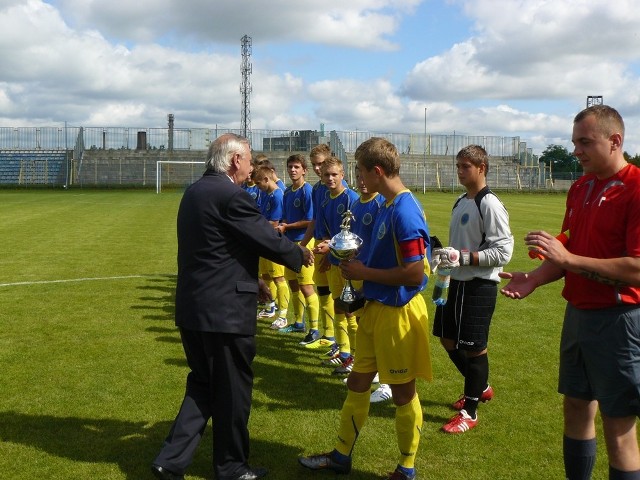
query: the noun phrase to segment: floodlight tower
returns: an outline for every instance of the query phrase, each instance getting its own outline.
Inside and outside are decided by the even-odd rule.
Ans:
[[[252,89],[250,80],[250,76],[252,72],[252,66],[250,61],[252,40],[250,36],[244,35],[241,39],[241,46],[242,58],[241,69],[242,79],[240,89],[242,106],[241,111],[241,128],[244,136],[251,144],[251,126],[250,103],[250,96]]]
[[[603,103],[603,96],[587,96],[586,106],[587,108],[596,105],[602,105]]]

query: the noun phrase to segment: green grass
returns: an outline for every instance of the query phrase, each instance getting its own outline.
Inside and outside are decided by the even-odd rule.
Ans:
[[[148,469],[166,434],[182,399],[187,369],[172,315],[176,265],[175,217],[181,193],[155,194],[148,191],[19,191],[0,191],[2,263],[0,281],[0,468],[5,479],[151,479]],[[500,297],[492,326],[490,344],[491,381],[497,392],[494,400],[479,408],[480,426],[461,436],[447,436],[438,429],[452,414],[448,406],[462,390],[462,381],[435,338],[431,339],[435,381],[418,383],[425,421],[417,463],[421,479],[542,479],[563,477],[561,450],[561,397],[556,393],[558,341],[564,306],[560,283],[543,287],[531,297],[517,302]],[[268,330],[269,321],[260,321],[253,409],[250,424],[252,439],[251,463],[269,468],[271,479],[327,479],[334,475],[303,473],[295,457],[333,448],[339,410],[346,393],[343,383],[318,364],[315,356],[297,346],[298,337],[287,336]],[[394,468],[397,458],[393,405],[372,404],[369,419],[356,446],[352,479],[370,479]],[[527,256],[522,240],[526,230],[543,228],[556,233],[562,220],[564,195],[500,194],[509,211],[517,248],[509,270],[528,270],[537,264]],[[455,195],[435,192],[421,196],[433,234],[447,238],[449,216]],[[186,478],[211,479],[211,437],[208,431]],[[594,478],[606,478],[607,462],[600,430],[599,459]]]

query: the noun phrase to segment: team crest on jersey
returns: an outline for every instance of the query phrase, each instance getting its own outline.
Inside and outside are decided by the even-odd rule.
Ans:
[[[386,234],[386,225],[383,221],[380,225],[380,226],[377,233],[377,239],[383,239]]]
[[[249,192],[251,196],[254,200],[257,198],[257,193],[255,192]]]
[[[461,225],[466,225],[469,221],[469,215],[468,213],[464,213],[462,216],[460,221]]]
[[[301,200],[298,198],[296,198],[293,203],[294,207],[299,208],[301,205]]]
[[[362,224],[365,225],[370,225],[373,221],[373,216],[369,213],[367,213],[363,216],[362,220]]]

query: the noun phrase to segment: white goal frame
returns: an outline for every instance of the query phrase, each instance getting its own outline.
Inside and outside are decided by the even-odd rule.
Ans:
[[[156,192],[157,194],[161,193],[162,169],[162,164],[179,164],[183,165],[187,164],[198,165],[203,165],[207,162],[203,161],[188,161],[166,160],[160,160],[156,162]]]

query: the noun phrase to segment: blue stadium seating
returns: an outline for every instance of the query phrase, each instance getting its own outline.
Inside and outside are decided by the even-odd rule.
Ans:
[[[47,151],[39,150],[5,150],[0,152],[0,185],[60,185],[64,184],[65,178],[65,173],[64,169],[66,154],[65,150],[51,150]]]

